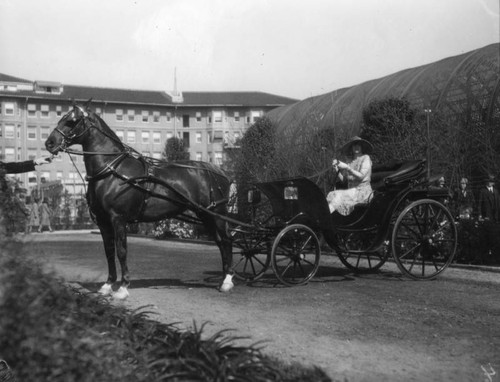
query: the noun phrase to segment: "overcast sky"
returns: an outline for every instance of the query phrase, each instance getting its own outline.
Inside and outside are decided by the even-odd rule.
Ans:
[[[174,72],[176,67],[178,91],[261,91],[301,99],[354,85],[408,68],[423,65],[500,41],[499,0],[201,0],[0,0],[0,73],[32,80],[58,81],[66,84],[148,90],[172,90],[174,86]]]

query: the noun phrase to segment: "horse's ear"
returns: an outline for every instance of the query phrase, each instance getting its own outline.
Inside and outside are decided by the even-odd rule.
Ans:
[[[88,110],[92,101],[92,98],[91,98],[87,100],[84,106],[85,109]]]

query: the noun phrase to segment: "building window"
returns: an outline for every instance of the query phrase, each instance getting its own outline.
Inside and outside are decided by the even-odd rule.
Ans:
[[[153,122],[158,123],[160,120],[160,112],[156,111],[154,112],[153,113]]]
[[[174,134],[171,132],[167,132],[166,137],[167,140],[173,138]]]
[[[144,144],[148,144],[149,142],[150,137],[150,133],[148,132],[142,132],[141,135],[142,139],[142,143]]]
[[[28,104],[28,117],[36,117],[36,105],[34,104]]]
[[[189,127],[190,125],[190,116],[188,115],[184,115],[182,116],[183,120],[183,127]]]
[[[37,149],[28,149],[28,160],[34,160],[37,156]]]
[[[28,182],[31,183],[37,183],[37,178],[35,173],[33,172],[28,172]]]
[[[213,122],[216,123],[221,123],[222,121],[222,111],[213,111],[212,114],[213,118]]]
[[[127,113],[127,117],[129,122],[131,122],[135,121],[135,111],[133,110],[128,110]]]
[[[201,122],[201,112],[196,112],[196,120],[197,122]]]
[[[202,143],[202,134],[201,132],[197,132],[196,135],[196,143]]]
[[[37,138],[37,132],[36,127],[32,126],[28,126],[27,131],[27,139],[30,140],[36,140]]]
[[[127,143],[132,144],[136,143],[136,132],[134,131],[128,131],[127,134]]]
[[[122,130],[116,130],[116,134],[121,141],[124,141],[124,131]]]
[[[172,117],[170,112],[167,112],[166,114],[166,118],[167,122],[170,122]]]
[[[149,111],[147,111],[143,110],[142,113],[142,122],[143,122],[147,123],[149,120]]]
[[[143,156],[148,157],[152,156],[150,154],[150,152],[147,152],[145,151],[140,154]]]
[[[237,123],[238,122],[240,121],[240,117],[239,112],[235,111],[234,114],[234,119]]]
[[[260,118],[261,114],[261,112],[259,111],[251,111],[251,118],[250,123],[255,123],[258,118]]]
[[[160,159],[158,160],[162,159],[162,153],[160,152],[153,152],[152,157],[156,159]]]
[[[45,126],[42,126],[41,129],[41,139],[43,140],[45,140],[49,137],[50,133],[50,128]]]
[[[100,108],[96,108],[95,110],[95,114],[99,115],[97,116],[102,116],[102,109]]]
[[[5,115],[14,115],[15,113],[15,107],[14,103],[9,103],[11,102],[4,104],[5,110]]]
[[[215,164],[220,165],[222,164],[223,153],[221,152],[215,152],[214,155],[214,160]]]
[[[57,171],[56,174],[56,179],[58,180],[62,180],[63,178],[63,173],[61,171]]]
[[[41,175],[41,179],[42,183],[46,181],[49,181],[50,179],[50,172],[43,172]]]
[[[16,160],[15,155],[15,149],[13,148],[8,147],[6,148],[5,149],[5,162],[12,162]]]
[[[195,160],[198,161],[202,161],[202,152],[196,152],[195,156]]]
[[[213,142],[222,142],[224,137],[224,135],[223,131],[214,131],[213,138]]]
[[[12,124],[6,124],[5,127],[5,138],[10,139],[8,138],[13,139],[15,136],[15,126]]]
[[[41,117],[44,118],[48,118],[49,116],[49,105],[41,105]]]
[[[56,105],[56,114],[59,118],[62,114],[62,107],[58,105],[57,107]]]
[[[123,110],[121,109],[116,109],[116,121],[123,121]]]
[[[158,144],[162,143],[161,142],[161,136],[160,132],[153,132],[153,143]]]

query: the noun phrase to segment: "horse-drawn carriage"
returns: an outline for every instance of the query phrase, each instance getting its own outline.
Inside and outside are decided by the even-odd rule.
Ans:
[[[443,203],[449,195],[446,190],[429,187],[426,175],[426,161],[392,162],[383,166],[374,167],[372,177],[373,197],[369,203],[357,205],[351,215],[344,216],[335,212],[330,214],[325,195],[316,184],[305,178],[293,178],[255,184],[256,190],[249,192],[254,209],[258,207],[261,198],[259,191],[263,193],[272,207],[272,214],[263,222],[253,221],[252,225],[232,225],[233,252],[237,255],[234,266],[237,277],[247,281],[258,280],[271,265],[278,280],[285,285],[302,285],[314,276],[319,266],[320,256],[325,242],[334,250],[342,263],[354,272],[371,272],[380,268],[391,255],[402,273],[414,279],[430,279],[436,277],[453,261],[457,243],[457,234],[453,217]]]
[[[452,215],[439,200],[447,196],[442,191],[431,189],[425,175],[425,161],[397,163],[373,169],[372,184],[374,194],[369,204],[357,206],[350,216],[330,214],[325,195],[314,183],[305,178],[294,178],[256,184],[253,201],[255,209],[258,202],[257,189],[264,193],[272,208],[271,216],[265,222],[244,222],[227,215],[227,205],[230,185],[229,180],[221,170],[212,164],[201,162],[167,163],[147,158],[123,143],[102,119],[87,107],[74,106],[60,121],[46,141],[46,149],[54,155],[60,152],[78,153],[84,156],[88,185],[87,197],[91,213],[101,232],[110,276],[100,290],[102,294],[113,294],[117,298],[127,298],[130,281],[127,262],[127,245],[126,224],[133,222],[150,222],[183,215],[190,210],[214,238],[220,250],[225,278],[219,290],[228,291],[233,287],[232,274],[247,281],[257,280],[271,264],[278,279],[286,285],[304,284],[313,277],[318,269],[321,252],[320,237],[336,252],[343,264],[352,270],[362,272],[373,271],[381,267],[391,253],[400,270],[414,279],[434,278],[452,262],[456,250],[457,234]],[[117,280],[115,255],[120,262],[122,273],[121,286],[115,293],[112,286]],[[75,144],[80,144],[83,150],[78,152],[68,149]],[[233,252],[238,258],[233,263]]]

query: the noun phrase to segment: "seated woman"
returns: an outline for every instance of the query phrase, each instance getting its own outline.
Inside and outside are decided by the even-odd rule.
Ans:
[[[351,158],[351,162],[345,163],[334,159],[332,164],[335,170],[338,171],[338,175],[341,181],[346,177],[348,182],[348,188],[344,190],[336,190],[328,193],[327,200],[330,209],[330,213],[336,211],[342,215],[348,215],[353,211],[356,204],[369,202],[372,196],[372,189],[370,184],[372,169],[372,163],[368,154],[372,151],[373,147],[369,142],[356,136],[342,147],[341,152]]]

